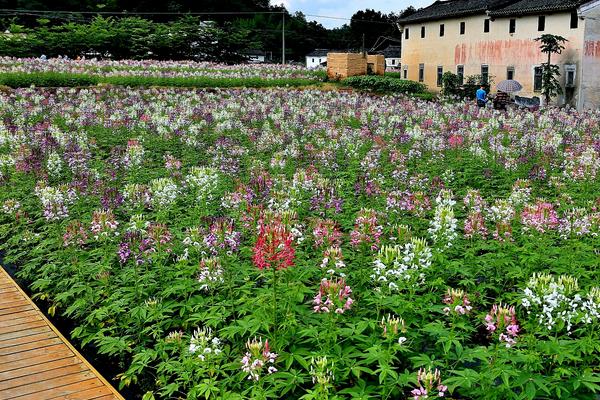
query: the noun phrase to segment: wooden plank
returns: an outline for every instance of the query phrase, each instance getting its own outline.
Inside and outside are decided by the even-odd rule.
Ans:
[[[11,308],[1,309],[0,310],[0,316],[5,316],[13,314],[18,312],[34,310],[33,309],[29,304],[25,304],[27,305],[15,306]]]
[[[52,324],[32,301],[1,267],[0,269],[0,399],[38,400],[47,399],[124,400],[122,396],[99,374]]]
[[[44,320],[40,320],[34,321],[28,321],[23,324],[4,326],[0,323],[0,336],[4,335],[8,333],[17,332],[26,329],[33,329],[42,326],[47,326]]]
[[[65,376],[77,374],[85,372],[89,372],[83,363],[68,365],[61,367],[39,372],[35,374],[31,374],[6,380],[0,382],[0,391],[8,391],[11,389],[23,386],[54,379]]]
[[[10,397],[7,399],[24,400],[37,400],[54,398],[55,399],[64,399],[68,396],[76,395],[77,393],[94,388],[102,387],[102,382],[96,378],[91,378],[83,381],[67,384],[57,387],[50,388],[18,397]],[[112,396],[111,400],[117,399],[117,397]]]
[[[23,337],[19,337],[0,341],[0,352],[7,348],[20,346],[34,342],[37,342],[52,339],[58,339],[54,333],[50,330],[47,331],[28,336]]]
[[[40,340],[35,342],[31,342],[4,348],[0,348],[0,356],[2,356],[19,353],[28,350],[34,349],[38,349],[52,345],[56,344],[60,344],[62,341],[58,338],[54,337],[48,339]]]
[[[22,311],[18,311],[8,314],[0,315],[0,326],[4,326],[3,322],[5,321],[9,321],[16,318],[21,318],[23,317],[36,316],[37,314],[36,310],[30,309],[28,310]]]
[[[0,309],[6,309],[14,307],[28,305],[29,303],[24,299],[20,299],[22,300],[7,302],[2,302],[0,305]]]
[[[104,386],[100,386],[80,391],[76,393],[64,395],[60,399],[68,400],[88,400],[105,399],[109,399],[114,400],[114,397],[109,389]],[[53,397],[50,399],[59,399],[58,397]]]
[[[67,385],[79,383],[91,379],[97,379],[91,372],[87,371],[88,372],[78,372],[68,375],[55,377],[50,379],[36,381],[35,376],[32,376],[30,380],[25,380],[21,386],[11,388],[11,389],[4,392],[8,395],[7,399],[10,399],[34,393],[45,391]],[[38,399],[44,399],[45,397],[38,394]]]
[[[81,364],[81,360],[74,356],[60,359],[53,358],[44,360],[44,362],[32,364],[30,363],[25,363],[22,367],[3,372],[0,372],[0,383],[4,381],[21,377],[66,366]]]
[[[5,362],[0,363],[0,373],[41,363],[45,363],[64,358],[72,357],[74,355],[69,351],[68,347],[61,343],[57,345],[51,346],[41,349],[35,349],[18,353],[13,355],[3,356],[0,360],[8,360]]]
[[[2,326],[6,327],[9,326],[16,325],[32,321],[33,320],[40,320],[44,321],[38,316],[40,315],[35,315],[31,316],[27,316],[14,318],[9,320],[5,321],[2,322]]]
[[[49,331],[51,330],[43,322],[33,322],[25,324],[11,326],[6,329],[12,328],[12,331],[0,334],[0,341],[20,337],[30,336],[36,334]]]

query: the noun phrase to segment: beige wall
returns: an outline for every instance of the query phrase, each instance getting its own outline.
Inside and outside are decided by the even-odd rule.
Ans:
[[[418,80],[419,64],[424,63],[424,82],[430,90],[437,91],[437,67],[442,66],[444,72],[449,71],[456,73],[458,65],[464,65],[464,76],[481,74],[481,64],[488,64],[489,73],[496,83],[507,78],[507,66],[514,66],[514,78],[525,87],[521,94],[527,96],[533,96],[534,67],[545,61],[545,57],[539,50],[539,44],[533,40],[545,33],[549,33],[563,36],[569,40],[563,53],[553,57],[552,62],[561,65],[561,73],[565,73],[563,64],[575,64],[577,69],[576,78],[580,77],[580,63],[583,46],[584,21],[580,20],[577,29],[570,29],[570,13],[546,14],[545,31],[538,32],[538,16],[525,16],[516,18],[516,32],[509,35],[509,18],[501,18],[490,21],[490,33],[484,33],[484,21],[487,17],[483,15],[406,25],[404,29],[409,29],[409,40],[403,38],[402,61],[408,69],[408,79]],[[460,21],[465,21],[465,35],[459,35]],[[445,27],[445,33],[443,37],[439,35],[441,22]],[[425,27],[425,39],[420,38],[421,26]]]
[[[581,72],[582,78],[579,88],[579,95],[580,101],[578,104],[578,109],[593,108],[600,108],[600,2],[596,2],[588,7],[582,7],[582,14],[586,20],[584,32],[584,40]]]

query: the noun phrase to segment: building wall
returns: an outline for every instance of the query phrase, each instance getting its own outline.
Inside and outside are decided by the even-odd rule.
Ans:
[[[385,58],[386,68],[400,68],[401,64],[401,59],[398,57],[387,57],[389,58]]]
[[[320,66],[320,64],[327,61],[327,56],[314,56],[316,57],[310,56],[306,56],[306,67],[309,68],[316,68]]]
[[[437,84],[437,69],[442,66],[443,72],[450,71],[457,74],[457,65],[464,65],[464,76],[481,74],[481,65],[488,65],[490,78],[496,83],[507,78],[507,67],[514,67],[514,79],[520,82],[524,88],[521,94],[527,96],[537,95],[534,91],[534,67],[545,61],[545,57],[539,50],[539,43],[532,40],[546,33],[560,35],[568,39],[565,50],[561,55],[553,56],[552,62],[561,65],[561,73],[565,64],[574,64],[579,71],[583,44],[583,21],[579,20],[578,28],[570,29],[570,13],[546,14],[545,31],[538,31],[538,15],[516,17],[516,29],[514,34],[509,33],[509,18],[500,18],[490,21],[489,33],[484,33],[484,21],[488,16],[481,15],[406,25],[403,29],[409,29],[409,39],[403,38],[403,67],[408,69],[407,79],[419,81],[419,64],[424,64],[424,82],[430,90],[437,91],[441,89]],[[465,21],[465,33],[460,35],[460,24]],[[440,38],[440,26],[444,23],[444,36]],[[425,38],[421,38],[421,26],[425,26]],[[576,73],[577,78],[582,74]]]
[[[584,38],[584,42],[581,71],[582,78],[580,82],[579,91],[579,95],[580,101],[578,105],[578,109],[594,108],[596,109],[600,107],[600,0],[582,8],[582,14],[585,19]]]

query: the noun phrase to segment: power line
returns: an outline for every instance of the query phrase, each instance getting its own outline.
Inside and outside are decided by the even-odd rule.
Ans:
[[[0,13],[19,14],[23,15],[36,16],[48,14],[93,15],[106,15],[119,16],[142,15],[152,16],[157,15],[171,15],[175,16],[198,15],[244,15],[267,14],[278,15],[285,14],[287,11],[243,11],[221,12],[154,12],[122,11],[77,11],[55,10],[38,10],[16,9],[0,9]],[[349,21],[375,23],[388,25],[392,25],[395,23],[382,21],[331,16],[311,14],[302,14],[305,16],[310,17]]]
[[[283,11],[247,11],[225,12],[137,12],[125,11],[127,10],[119,11],[76,11],[54,10],[39,10],[17,9],[0,9],[0,12],[21,13],[43,13],[66,14],[82,14],[105,15],[182,15],[180,16],[189,15],[236,15],[259,14],[283,14]]]

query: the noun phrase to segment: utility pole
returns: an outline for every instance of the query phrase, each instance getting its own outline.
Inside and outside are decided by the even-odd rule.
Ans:
[[[282,14],[282,65],[285,65],[285,11],[283,11]]]
[[[362,51],[361,51],[364,59],[365,56],[366,58],[365,45],[365,35],[363,32],[362,37]]]

